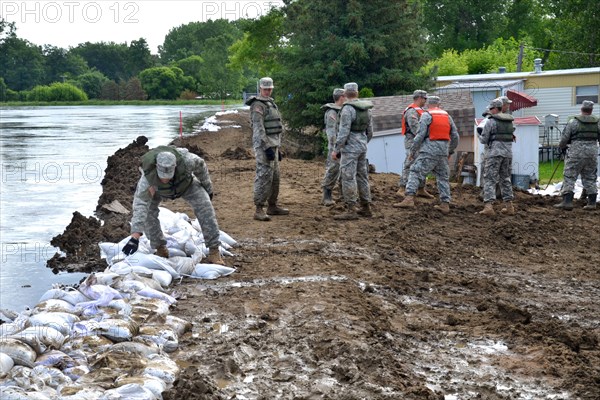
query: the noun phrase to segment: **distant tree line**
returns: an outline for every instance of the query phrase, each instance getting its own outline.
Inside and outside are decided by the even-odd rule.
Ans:
[[[364,91],[378,96],[409,93],[418,88],[430,88],[436,75],[473,74],[497,71],[500,66],[508,71],[533,70],[533,58],[542,58],[545,70],[600,66],[600,9],[596,1],[566,0],[508,0],[492,3],[482,0],[373,0],[369,2],[354,0],[284,0],[283,5],[256,19],[220,20],[188,23],[171,29],[156,55],[152,55],[144,38],[127,43],[83,43],[68,49],[47,45],[40,46],[18,37],[15,25],[0,19],[0,101],[69,98],[122,100],[196,98],[241,98],[242,91],[255,92],[257,79],[268,74],[275,79],[275,96],[291,128],[321,124],[321,104],[330,101],[332,89],[355,80]]]

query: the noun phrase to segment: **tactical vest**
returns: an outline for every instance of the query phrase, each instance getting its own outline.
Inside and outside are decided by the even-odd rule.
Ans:
[[[260,97],[253,97],[247,100],[246,104],[251,106],[254,101],[259,101],[266,105],[267,109],[266,113],[263,117],[263,122],[266,134],[271,135],[279,134],[283,132],[283,127],[281,117],[277,107],[271,98]]]
[[[513,142],[513,134],[515,130],[513,123],[514,119],[512,115],[504,113],[497,113],[490,116],[496,121],[497,127],[496,133],[490,137],[490,142],[496,141],[505,142]]]
[[[430,108],[427,112],[432,116],[432,120],[429,126],[429,140],[436,141],[449,141],[450,137],[451,127],[448,114],[447,112],[436,107],[434,108]]]
[[[402,135],[404,135],[407,133],[413,133],[410,131],[410,127],[407,123],[406,125],[405,115],[408,110],[412,108],[416,110],[420,119],[420,117],[424,111],[422,108],[413,103],[412,102],[404,111],[402,117]]]
[[[574,117],[578,123],[578,128],[576,132],[572,135],[571,140],[574,141],[594,141],[599,140],[598,117],[591,115],[578,115]]]
[[[334,103],[329,103],[322,105],[320,108],[325,110],[325,113],[328,109],[332,109],[337,111],[341,110],[341,107],[343,106],[339,106]]]
[[[354,101],[351,101],[344,103],[344,106],[348,105],[353,107],[356,111],[356,117],[354,121],[352,121],[351,128],[351,132],[365,132],[369,124],[369,114],[368,110],[372,108],[373,106],[372,102],[364,100],[358,100]]]
[[[187,171],[184,157],[174,148],[167,146],[160,146],[151,150],[142,156],[142,167],[144,174],[150,185],[157,188],[157,193],[163,198],[175,199],[183,195],[193,182],[193,175]],[[175,155],[176,159],[176,167],[174,177],[167,183],[162,183],[157,173],[156,166],[156,158],[159,152],[169,152]]]

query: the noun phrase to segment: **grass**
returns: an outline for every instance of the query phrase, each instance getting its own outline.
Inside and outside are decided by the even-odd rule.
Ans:
[[[550,182],[550,183],[554,183],[561,182],[563,179],[564,162],[560,160],[555,160],[551,163],[550,161],[542,162],[539,165],[539,179],[540,185],[545,185]],[[556,169],[556,171],[553,176],[553,174]],[[556,165],[560,163],[560,165]]]

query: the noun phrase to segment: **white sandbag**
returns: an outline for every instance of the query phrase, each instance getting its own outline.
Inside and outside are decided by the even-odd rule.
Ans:
[[[14,362],[12,358],[8,355],[6,353],[0,352],[0,378],[4,378],[14,366]]]
[[[183,248],[183,246],[187,241],[191,239],[193,233],[184,229],[179,231],[172,234],[171,237],[176,241],[178,245],[177,247],[179,248]]]
[[[17,386],[7,386],[9,387],[0,386],[0,399],[5,400],[55,400],[56,396],[40,392],[28,390],[22,388]],[[28,383],[24,383],[25,385]]]
[[[185,251],[179,248],[172,247],[168,247],[169,255],[169,259],[173,257],[186,257],[187,255]]]
[[[35,367],[34,366],[35,360],[37,357],[35,350],[25,343],[17,339],[11,338],[0,338],[0,353],[3,353],[9,356],[13,361],[15,365],[19,365],[31,368]]]
[[[98,387],[81,387],[79,391],[72,395],[61,395],[59,400],[97,400],[105,393],[105,389]],[[69,390],[75,386],[68,386]]]
[[[179,368],[175,362],[165,355],[159,354],[155,354],[148,357],[150,361],[144,370],[141,376],[151,376],[162,380],[168,384],[173,384],[179,372]]]
[[[194,254],[199,251],[202,251],[201,247],[199,247],[191,238],[185,242],[184,246],[184,250],[186,255],[190,256]]]
[[[123,261],[119,261],[111,265],[109,269],[110,271],[118,274],[123,276],[128,274],[132,272],[132,268],[127,262]]]
[[[98,323],[97,332],[115,342],[129,341],[138,333],[139,325],[133,321],[130,321],[118,319],[106,319]]]
[[[6,336],[14,334],[24,330],[27,325],[28,327],[29,321],[28,322],[29,317],[26,315],[19,315],[13,322],[0,325],[0,336]]]
[[[168,353],[176,351],[178,347],[178,336],[172,328],[166,325],[144,325],[146,326],[141,326],[138,334],[134,339],[134,341],[139,340],[144,341],[149,340],[163,350]]]
[[[30,326],[48,326],[53,328],[57,330],[61,333],[66,336],[70,335],[73,324],[79,321],[79,317],[73,314],[61,312],[45,312],[33,315],[29,318],[29,322]]]
[[[162,399],[162,394],[167,388],[167,383],[157,378],[149,376],[119,376],[115,381],[115,386],[120,387],[129,384],[138,384],[151,391],[157,398]]]
[[[139,277],[135,274],[127,275],[127,279],[117,284],[117,288],[122,292],[127,293],[135,293],[140,290],[148,286],[145,283],[138,279]]]
[[[176,303],[176,299],[173,297],[167,294],[148,287],[142,290],[137,292],[137,294],[144,297],[160,299],[165,301],[170,304],[172,304]]]
[[[152,272],[152,279],[156,280],[161,286],[165,288],[169,286],[171,284],[172,280],[172,275],[168,272],[166,271],[156,270]]]
[[[79,365],[69,368],[65,368],[63,371],[64,374],[74,381],[78,380],[81,376],[88,374],[90,371],[89,367],[84,365]]]
[[[73,288],[65,289],[67,290],[54,288],[45,292],[41,297],[38,302],[39,303],[47,300],[51,298],[64,300],[68,302],[73,305],[76,305],[81,302],[91,300],[87,297],[84,294]]]
[[[117,243],[109,242],[102,242],[98,243],[100,250],[101,258],[106,258],[110,266],[110,262],[117,254],[121,253],[123,248],[131,238],[131,236],[127,236]]]
[[[117,300],[112,300],[108,305],[107,307],[118,310],[118,315],[128,316],[130,315],[132,311],[132,307],[128,302],[123,299],[115,299]]]
[[[66,301],[61,299],[48,299],[37,304],[33,310],[32,309],[32,314],[36,314],[42,312],[65,312],[77,315],[78,311],[77,307]]]
[[[196,264],[192,273],[185,276],[189,276],[193,278],[210,279],[216,279],[220,277],[230,275],[237,270],[234,268],[228,267],[216,264],[201,264]]]
[[[69,368],[79,365],[72,358],[63,352],[58,350],[49,350],[42,354],[38,355],[35,361],[35,366],[55,367],[59,367],[60,369]]]
[[[136,253],[126,258],[128,259],[124,260],[131,266],[142,266],[150,269],[163,270],[168,271],[173,277],[175,279],[179,278],[179,274],[173,269],[169,263],[169,261],[161,257],[155,255],[151,255],[141,254]]]
[[[188,275],[192,274],[194,267],[196,263],[193,258],[187,257],[170,257],[169,261],[174,269],[181,275]]]
[[[221,246],[220,245],[219,250],[220,254],[223,256],[233,256],[233,254]]]
[[[136,383],[130,383],[117,388],[108,390],[103,393],[99,400],[155,400],[162,399],[162,395],[159,399],[152,391],[141,385]]]
[[[142,266],[137,265],[130,268],[132,268],[132,272],[140,276],[147,278],[152,278],[154,269],[153,271],[152,269]]]
[[[116,280],[120,278],[120,275],[116,273],[109,270],[109,271],[105,272],[101,272],[95,273],[96,283],[102,285],[113,286],[116,281]]]
[[[219,237],[220,241],[226,243],[230,246],[232,247],[236,247],[238,244],[238,242],[225,232],[224,231],[220,231],[220,235]]]
[[[176,333],[177,337],[182,337],[186,333],[192,329],[192,325],[190,322],[178,317],[172,315],[168,315],[165,321],[165,325],[169,326]]]
[[[50,326],[31,326],[11,336],[24,342],[31,346],[35,350],[38,355],[49,349],[60,349],[66,338],[60,331]]]

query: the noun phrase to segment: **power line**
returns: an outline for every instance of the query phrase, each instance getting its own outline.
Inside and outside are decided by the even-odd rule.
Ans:
[[[531,49],[548,52],[554,52],[568,54],[587,55],[596,56],[600,56],[600,53],[588,53],[580,52],[566,51],[549,49],[539,48],[526,45],[523,46],[530,49]]]

